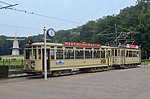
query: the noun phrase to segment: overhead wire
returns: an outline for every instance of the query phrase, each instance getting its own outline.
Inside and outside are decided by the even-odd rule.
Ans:
[[[36,30],[40,30],[42,29],[28,27],[19,26],[15,25],[3,24],[0,23],[0,25],[5,26],[13,27],[17,27],[27,29]]]
[[[0,2],[1,3],[8,5],[12,5],[11,4],[1,1]]]
[[[74,21],[63,19],[55,17],[44,15],[33,12],[31,12],[24,10],[17,9],[13,7],[8,7],[4,9],[8,9],[21,12],[28,14],[30,14],[42,17],[53,19],[61,21],[68,22],[76,24],[82,24],[82,23]],[[12,5],[11,4],[1,1],[0,2],[1,3],[8,5]]]
[[[51,19],[55,19],[56,20],[68,22],[76,24],[82,24],[82,23],[68,20],[54,17],[40,14],[32,12],[29,12],[25,10],[22,10],[14,8],[6,8],[8,9],[16,11],[23,12],[27,14],[30,14],[38,16],[47,18]]]
[[[33,23],[33,22],[40,25],[43,24],[48,24],[46,22],[34,20],[31,20],[24,17],[20,17],[11,15],[4,13],[6,14],[2,13],[2,15],[9,17],[13,18],[11,17],[15,18],[20,19],[18,20],[31,22]]]

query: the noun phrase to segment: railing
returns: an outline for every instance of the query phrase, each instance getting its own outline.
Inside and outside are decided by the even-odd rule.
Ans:
[[[7,65],[12,66],[16,66],[21,65],[19,66],[23,65],[24,60],[22,59],[5,59],[0,61],[0,65]]]
[[[23,64],[24,64],[24,60],[23,59],[5,59],[0,61],[0,65],[2,67],[2,69],[6,67],[8,67],[8,74],[5,75],[13,75],[13,74],[20,74],[23,73]],[[2,74],[7,73],[7,72],[5,72]],[[1,70],[2,72],[3,70]],[[4,69],[4,70],[6,70]],[[6,77],[6,76],[5,77]]]
[[[141,61],[141,65],[145,66],[144,67],[150,64],[150,59],[142,59]]]

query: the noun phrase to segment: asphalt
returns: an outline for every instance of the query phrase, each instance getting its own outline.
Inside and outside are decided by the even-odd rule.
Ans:
[[[79,74],[66,76],[53,77],[49,77],[47,81],[40,77],[32,77],[14,78],[10,79],[0,80],[0,99],[149,99],[150,95],[150,66],[146,66],[146,67],[135,68],[114,70],[102,72],[90,73]]]

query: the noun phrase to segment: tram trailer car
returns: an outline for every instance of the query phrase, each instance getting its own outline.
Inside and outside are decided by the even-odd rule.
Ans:
[[[113,67],[118,68],[123,68],[136,67],[141,64],[141,51],[138,47],[137,45],[127,44],[127,46],[123,48],[117,47],[112,48],[112,53],[113,63]]]
[[[109,69],[113,67],[124,66],[131,64],[133,64],[135,65],[140,63],[140,59],[137,59],[140,57],[127,57],[124,55],[130,52],[130,51],[134,51],[136,50],[140,54],[139,49],[123,48],[112,47],[106,46],[102,46],[99,44],[84,43],[70,42],[64,42],[64,44],[60,43],[48,43],[46,44],[47,58],[47,69],[49,74],[55,74],[68,73],[73,73],[77,71],[84,71],[82,72],[89,71],[100,71],[104,69]],[[43,74],[44,72],[44,43],[42,42],[40,43],[38,43],[26,44],[24,52],[24,71],[29,74]],[[122,55],[122,57],[119,53],[120,50],[123,54]],[[119,52],[115,53],[116,49]]]

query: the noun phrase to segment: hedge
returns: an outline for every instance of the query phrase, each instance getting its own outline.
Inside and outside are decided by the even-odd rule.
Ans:
[[[3,66],[0,66],[0,79],[3,78],[8,78],[9,70],[9,66],[5,65],[1,65]]]

